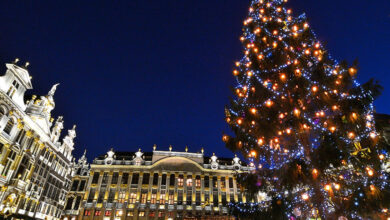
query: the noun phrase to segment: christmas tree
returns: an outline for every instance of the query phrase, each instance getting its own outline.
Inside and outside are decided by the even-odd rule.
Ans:
[[[234,215],[254,219],[304,219],[308,218],[339,219],[385,218],[388,214],[390,195],[389,174],[383,167],[389,157],[388,150],[375,130],[373,99],[380,94],[381,87],[373,80],[361,85],[356,80],[357,64],[350,66],[346,62],[339,63],[332,58],[319,41],[307,22],[305,15],[294,17],[290,9],[285,8],[286,0],[252,0],[248,15],[243,25],[243,34],[240,39],[244,47],[244,56],[236,65],[233,73],[238,83],[234,90],[235,97],[225,111],[226,120],[233,131],[234,135],[224,135],[223,139],[227,147],[234,151],[239,151],[256,168],[251,174],[241,174],[238,179],[255,197],[258,192],[266,192],[266,198],[258,203],[232,203],[230,209]]]

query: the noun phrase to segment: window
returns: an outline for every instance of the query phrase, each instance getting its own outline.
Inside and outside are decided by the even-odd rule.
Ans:
[[[171,205],[175,204],[174,203],[174,196],[173,192],[170,192],[168,200],[168,203]]]
[[[201,194],[200,196],[200,191],[197,191],[196,194],[196,206],[200,206],[200,198]]]
[[[130,204],[134,204],[136,201],[136,195],[137,197],[136,192],[135,194],[134,192],[130,194],[130,202],[129,200]]]
[[[71,191],[76,191],[78,187],[79,181],[80,180],[74,180],[71,188]]]
[[[112,178],[111,184],[117,184],[118,182],[119,173],[118,172],[114,172]]]
[[[90,210],[85,210],[84,212],[84,216],[90,216],[91,212]],[[31,201],[31,200],[30,199],[30,201]]]
[[[204,179],[204,187],[209,187],[209,176],[205,176]]]
[[[235,194],[230,194],[230,202],[234,203],[235,202],[234,195]]]
[[[90,192],[88,196],[87,203],[91,203],[93,201],[96,189],[95,188],[91,188]]]
[[[106,185],[108,182],[108,173],[106,172],[104,172],[102,181],[102,185]]]
[[[101,175],[97,172],[95,172],[93,176],[92,183],[93,184],[97,184],[99,179],[99,175]]]
[[[149,217],[155,217],[155,213],[156,212],[152,211],[149,213]]]
[[[138,184],[139,177],[139,173],[135,173],[133,174],[132,183],[130,184]]]
[[[184,182],[183,177],[183,175],[179,175],[178,181],[178,185],[179,187],[183,187]]]
[[[105,216],[111,216],[111,210],[106,210],[105,212]]]
[[[155,204],[157,200],[157,196],[156,198],[157,195],[154,193],[152,193],[151,196],[151,204]]]
[[[67,201],[66,207],[65,208],[66,210],[70,210],[72,207],[74,197],[73,199],[73,197],[69,197]]]
[[[225,177],[222,177],[220,182],[221,186],[222,189],[226,188],[226,181]]]
[[[80,191],[84,191],[85,186],[86,182],[86,180],[82,180],[80,183],[78,191],[79,190]]]
[[[144,173],[143,175],[142,184],[144,185],[149,184],[149,180],[150,174],[148,173]]]
[[[124,203],[125,201],[126,191],[123,191],[123,190],[119,192],[118,198],[118,202],[120,203]]]
[[[164,217],[164,212],[159,212],[158,215],[158,217],[161,217],[159,218]]]
[[[218,195],[219,194],[215,193],[213,195],[213,204],[214,206],[218,206]]]
[[[170,186],[174,186],[175,184],[175,176],[176,175],[172,174],[170,176]]]
[[[201,181],[200,176],[196,176],[196,183],[195,181],[196,188],[200,188],[201,186]]]
[[[111,203],[114,201],[115,195],[115,189],[112,188],[109,192],[108,201],[106,202]]]
[[[12,84],[8,90],[7,93],[8,96],[12,98],[14,94],[19,87],[19,84],[15,79]]]
[[[115,216],[119,217],[123,216],[123,211],[121,210],[117,210]]]
[[[121,181],[121,184],[127,184],[128,183],[129,173],[123,173]]]
[[[153,185],[156,186],[157,186],[158,182],[158,173],[154,173],[153,178]]]
[[[105,188],[101,188],[99,194],[98,198],[97,203],[102,203],[104,198],[105,190]]]
[[[187,194],[186,204],[189,205],[193,204],[192,203],[192,194],[193,193],[189,192]]]
[[[7,176],[7,175],[14,160],[16,156],[16,153],[15,152],[11,150],[7,157],[5,165],[3,170],[2,173],[3,176]]]
[[[187,187],[192,187],[192,176],[191,175],[187,176],[187,178],[186,183]]]
[[[207,190],[205,193],[205,205],[210,205],[210,198],[209,193]]]
[[[212,180],[213,180],[213,187],[216,188],[218,187],[218,184],[217,177],[214,176]]]
[[[130,211],[128,213],[127,211],[127,216],[134,216],[134,212]]]
[[[161,185],[165,186],[166,185],[166,181],[167,175],[165,174],[163,174],[162,177]]]
[[[81,201],[81,196],[78,196],[77,198],[73,209],[75,210],[79,210],[79,206]]]
[[[147,199],[147,193],[142,193],[141,196],[141,203],[144,204],[146,203]]]
[[[144,215],[145,217],[145,213],[146,212],[143,211],[139,212],[139,216],[143,217]]]
[[[101,210],[96,210],[94,215],[97,216],[101,216]]]
[[[183,192],[181,189],[179,192],[178,190],[178,194],[177,203],[178,205],[182,205],[183,203]]]
[[[165,204],[165,191],[163,192],[161,192],[160,197],[160,202],[158,203],[163,204]]]
[[[233,188],[233,178],[230,177],[229,180],[229,188]]]
[[[11,119],[9,119],[4,129],[4,132],[9,135],[10,135],[12,129],[14,125],[14,121]]]

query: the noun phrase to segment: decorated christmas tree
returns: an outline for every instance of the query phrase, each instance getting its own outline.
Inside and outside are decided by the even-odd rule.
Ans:
[[[248,15],[243,25],[243,34],[240,39],[244,47],[244,56],[236,65],[233,73],[238,83],[234,89],[235,97],[226,109],[226,120],[235,135],[224,135],[223,139],[231,150],[240,152],[255,168],[251,174],[241,174],[238,178],[242,185],[255,197],[260,191],[266,194],[265,198],[258,203],[231,203],[230,212],[236,216],[254,219],[305,219],[310,218],[333,219],[342,219],[385,218],[388,214],[390,195],[389,173],[383,168],[389,158],[389,154],[375,128],[373,102],[375,97],[379,95],[381,87],[373,80],[361,85],[356,81],[357,64],[349,66],[346,62],[339,63],[332,58],[309,26],[305,15],[294,17],[290,9],[285,8],[286,0],[252,0]]]

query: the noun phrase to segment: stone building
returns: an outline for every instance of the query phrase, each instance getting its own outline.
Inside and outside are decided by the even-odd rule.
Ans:
[[[73,187],[68,197],[69,206],[63,219],[69,220],[78,219],[100,219],[104,220],[113,219],[196,219],[229,219],[227,205],[230,201],[239,201],[246,202],[245,192],[238,186],[234,173],[239,172],[248,172],[253,168],[240,161],[238,157],[230,159],[224,158],[219,158],[214,154],[210,157],[206,157],[202,151],[198,153],[189,153],[187,147],[185,152],[172,151],[172,147],[169,147],[169,151],[158,151],[154,145],[152,152],[142,152],[140,148],[139,152],[115,152],[111,149],[107,154],[97,157],[92,163],[87,187]],[[74,185],[79,185],[87,176],[76,176],[73,181]],[[73,202],[75,198],[83,198],[81,204],[77,200]],[[77,212],[73,207],[80,204]]]
[[[60,143],[61,131],[64,127],[63,117],[58,117],[55,122],[51,114],[55,106],[54,95],[58,84],[54,85],[47,95],[38,98],[34,96],[25,103],[25,91],[32,89],[31,78],[27,69],[28,63],[24,66],[19,66],[16,59],[14,63],[6,64],[7,69],[5,75],[0,77],[0,203],[0,217],[12,217],[42,219],[60,219],[65,205],[65,200],[71,180],[72,151],[74,146],[75,126],[71,129]]]

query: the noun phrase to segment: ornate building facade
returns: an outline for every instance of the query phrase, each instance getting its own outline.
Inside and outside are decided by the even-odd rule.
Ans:
[[[81,172],[74,177],[71,190],[67,199],[67,208],[63,220],[86,219],[118,220],[127,219],[229,219],[227,205],[230,201],[239,201],[246,202],[246,196],[237,183],[234,174],[238,172],[247,172],[254,168],[240,161],[238,157],[230,159],[224,158],[219,158],[215,155],[208,157],[204,155],[203,150],[199,153],[189,153],[187,147],[185,152],[172,151],[172,147],[167,151],[158,151],[154,145],[152,152],[143,153],[141,149],[137,152],[115,152],[111,149],[107,154],[97,157],[91,164],[89,173]],[[87,164],[82,157],[77,166],[88,168]],[[86,189],[82,183],[88,178]]]
[[[6,64],[7,69],[5,75],[0,77],[0,203],[0,217],[12,217],[42,219],[60,219],[65,205],[65,200],[71,180],[72,156],[74,145],[73,141],[76,136],[75,125],[60,142],[61,131],[64,127],[63,117],[58,117],[54,123],[51,113],[55,106],[54,95],[58,84],[54,85],[47,95],[38,98],[34,96],[25,103],[24,95],[26,91],[32,89],[31,78],[27,69],[28,62],[24,67],[17,65],[18,59],[14,63]]]

